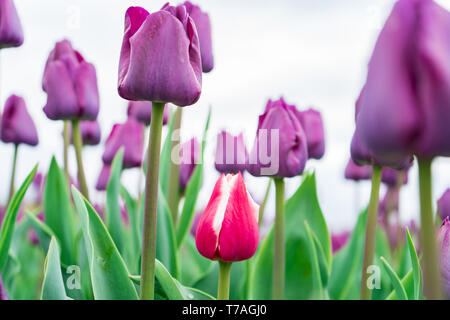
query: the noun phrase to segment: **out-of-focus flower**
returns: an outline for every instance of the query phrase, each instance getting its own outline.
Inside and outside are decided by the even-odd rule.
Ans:
[[[308,153],[308,158],[320,159],[323,157],[325,150],[325,140],[324,127],[322,117],[319,111],[313,109],[309,109],[304,111],[300,111],[296,110],[296,114],[301,124],[306,136]]]
[[[142,163],[143,143],[143,125],[132,118],[128,118],[126,122],[122,124],[115,124],[112,129],[105,143],[105,150],[102,157],[104,163],[109,165],[113,162],[114,157],[121,147],[124,147],[123,164],[124,168],[140,167]]]
[[[234,173],[241,172],[245,171],[247,165],[248,159],[248,155],[245,144],[244,138],[242,132],[238,136],[234,136],[229,133],[225,131],[221,131],[217,137],[217,141],[215,161],[215,169],[221,173]]]
[[[211,25],[210,21],[209,16],[206,12],[203,12],[199,6],[195,5],[188,1],[183,4],[185,6],[188,13],[193,20],[195,24],[199,38],[201,55],[202,67],[202,71],[206,73],[211,71],[214,66],[214,60],[212,46]]]
[[[99,121],[81,121],[79,125],[80,125],[80,130],[81,132],[83,145],[97,145],[100,143],[101,137],[101,133],[100,126],[98,122]]]
[[[360,165],[355,164],[351,158],[350,158],[345,169],[345,179],[357,181],[364,180],[369,180],[371,179],[372,171],[372,167],[368,165],[358,166]]]
[[[199,98],[201,93],[202,70],[199,40],[194,22],[187,12],[184,6],[173,7],[166,3],[161,10],[151,14],[141,7],[129,7],[125,15],[125,28],[119,64],[119,70],[118,91],[121,97],[128,100],[163,102],[169,102],[179,106],[193,105]]]
[[[450,125],[450,70],[448,60],[450,53],[450,13],[432,0],[399,0],[395,5],[379,36],[369,63],[364,95],[359,119],[362,137],[370,149],[377,154],[392,161],[413,154],[427,158],[438,156],[450,156]]]
[[[446,217],[450,217],[450,188],[448,188],[441,197],[438,201],[438,213],[439,217],[443,220],[445,220]]]
[[[234,261],[239,261],[251,258],[257,250],[259,238],[258,225],[258,215],[259,207],[248,194],[242,175],[239,173],[236,175],[230,174],[226,175],[222,174],[215,186],[208,204],[199,221],[196,233],[196,242],[197,248],[201,255],[211,260]]]
[[[409,167],[407,167],[407,168],[400,171],[395,169],[389,168],[383,168],[382,171],[382,182],[391,187],[395,187],[398,185],[400,176],[401,174],[401,179],[402,179],[401,183],[403,184],[407,184],[408,180],[408,171]]]
[[[192,139],[184,143],[180,147],[180,154],[179,177],[180,189],[183,191],[186,187],[196,167],[196,166],[200,159],[201,145],[196,138],[192,138]]]
[[[2,280],[1,275],[0,276],[0,300],[8,300],[8,297],[5,290]]]
[[[96,188],[98,191],[102,191],[106,190],[110,175],[111,171],[111,169],[110,165],[104,164],[101,170],[96,184]]]
[[[249,160],[248,171],[255,176],[293,177],[302,174],[308,156],[306,135],[300,123],[295,114],[296,107],[293,105],[289,105],[281,98],[275,101],[269,100],[266,107],[264,114],[259,117],[258,129],[254,144],[249,156]]]
[[[347,231],[339,233],[332,233],[331,236],[332,252],[333,254],[337,253],[340,249],[344,247],[348,241],[349,237],[350,237],[351,233]]]
[[[27,110],[24,99],[15,95],[11,95],[6,101],[1,120],[1,129],[0,127],[1,140],[6,143],[22,144],[27,144],[35,147],[38,143],[38,134],[34,123]]]
[[[13,0],[0,0],[0,49],[4,48],[13,47],[17,47],[22,45],[24,41],[24,37],[22,28],[21,23],[16,10]]]
[[[449,217],[446,217],[443,222],[438,233],[438,242],[440,246],[440,265],[442,280],[443,287],[444,287],[447,298],[450,299],[450,222]]]
[[[96,73],[95,68],[91,63],[86,62],[80,53],[72,48],[71,44],[67,39],[56,43],[55,47],[50,53],[45,67],[42,84],[44,90],[47,94],[47,102],[44,107],[44,111],[48,118],[52,120],[80,119],[89,120],[96,120],[99,109],[99,98]]]
[[[128,106],[127,112],[128,116],[134,117],[137,121],[143,123],[147,126],[150,125],[151,119],[152,107],[152,103],[148,101],[129,101]],[[166,125],[168,123],[170,116],[170,111],[169,106],[165,105],[163,116],[163,125]]]

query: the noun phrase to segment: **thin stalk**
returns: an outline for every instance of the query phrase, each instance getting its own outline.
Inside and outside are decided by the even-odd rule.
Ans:
[[[154,300],[154,285],[155,281],[154,277],[155,269],[156,247],[156,237],[157,209],[158,187],[159,169],[161,142],[163,119],[164,103],[153,102],[152,107],[152,114],[150,126],[150,130],[149,143],[147,153],[148,158],[147,162],[145,192],[145,201],[142,252],[141,267],[141,289],[140,296],[142,300]]]
[[[14,148],[13,164],[12,168],[10,185],[9,192],[8,201],[8,205],[11,200],[14,194],[15,190],[15,175],[17,162],[18,148],[19,145],[15,143]]]
[[[83,146],[81,133],[78,120],[72,120],[72,136],[73,144],[75,148],[76,157],[78,169],[78,180],[80,187],[80,191],[89,202],[89,193],[86,180],[85,174],[82,157],[82,150]]]
[[[168,202],[170,210],[172,214],[172,221],[175,226],[177,221],[178,215],[178,208],[180,199],[179,176],[179,166],[178,161],[170,161],[169,181],[168,186]],[[182,116],[182,107],[177,107],[174,118],[173,132],[179,136],[181,126]],[[177,150],[181,139],[176,139],[174,142],[172,139],[172,150]]]
[[[367,214],[366,229],[363,264],[361,280],[361,291],[360,296],[361,300],[369,300],[371,295],[367,282],[368,276],[367,269],[373,262],[375,250],[376,230],[378,208],[379,196],[379,192],[381,180],[381,166],[373,166],[372,179],[371,193],[369,205]]]
[[[283,178],[274,178],[276,193],[276,212],[274,229],[274,233],[273,278],[272,297],[276,300],[282,300],[284,296],[285,268],[285,236],[284,232],[285,226],[284,200],[285,186]]]
[[[70,141],[69,131],[69,127],[70,123],[69,120],[64,120],[63,135],[63,139],[64,145],[63,143],[64,170],[68,184],[70,180],[68,165],[68,152]]]
[[[423,254],[422,263],[423,261],[424,288],[424,294],[427,299],[437,300],[438,299],[442,299],[442,289],[440,281],[440,274],[438,250],[436,241],[434,217],[432,205],[432,191],[431,160],[418,158],[419,174],[420,203],[421,211],[421,224],[420,233],[421,251]]]
[[[272,179],[269,179],[269,180],[265,193],[264,197],[259,209],[259,214],[258,223],[260,227],[263,220],[265,208],[268,199],[268,195],[269,196],[272,183]]]
[[[217,300],[228,300],[229,298],[230,282],[230,272],[232,264],[233,263],[229,262],[219,261],[219,270],[218,289]]]

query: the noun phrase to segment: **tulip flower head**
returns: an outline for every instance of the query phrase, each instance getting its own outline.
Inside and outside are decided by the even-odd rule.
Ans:
[[[438,213],[439,217],[443,220],[448,217],[450,218],[450,188],[448,188],[441,197],[438,201]]]
[[[125,29],[120,57],[118,89],[120,96],[128,100],[160,102],[169,102],[179,106],[193,105],[200,98],[202,75],[202,64],[198,34],[194,22],[183,5],[176,7],[165,4],[161,10],[151,14],[141,7],[130,7],[125,14]]]
[[[111,171],[111,166],[106,164],[104,164],[100,172],[96,185],[96,189],[99,191],[105,191],[106,189],[108,184]]]
[[[0,0],[0,49],[5,48],[13,47],[17,47],[22,45],[24,41],[24,37],[22,28],[21,23],[16,10],[13,0]]]
[[[358,166],[360,165],[355,164],[351,158],[350,158],[345,169],[345,179],[357,181],[364,180],[369,180],[371,179],[372,171],[372,167],[368,165]]]
[[[134,117],[137,121],[142,123],[146,125],[146,126],[150,125],[151,119],[152,107],[152,103],[148,101],[129,101],[128,105],[127,114],[129,116]],[[170,116],[170,108],[166,105],[164,109],[163,118],[163,125],[166,125],[168,123]]]
[[[180,156],[179,175],[179,179],[180,187],[181,191],[185,190],[192,175],[200,159],[201,145],[196,138],[192,138],[192,139],[184,143],[180,147]]]
[[[407,184],[408,180],[408,172],[409,166],[405,169],[400,171],[395,169],[389,168],[383,168],[382,171],[382,179],[381,177],[382,182],[386,184],[388,186],[393,187],[397,186],[398,183],[401,182],[401,184]],[[402,181],[398,181],[401,177]]]
[[[325,146],[324,129],[322,117],[319,111],[313,109],[309,109],[301,112],[295,109],[297,117],[301,124],[306,136],[308,152],[308,157],[315,159],[321,159],[325,152]]]
[[[0,137],[2,141],[6,143],[23,144],[34,146],[38,145],[38,136],[36,128],[30,114],[28,113],[24,99],[15,95],[11,95],[6,101],[3,113],[1,119]]]
[[[237,136],[234,136],[224,130],[218,134],[217,138],[217,142],[215,162],[215,166],[216,170],[222,173],[236,173],[245,171],[247,165],[248,159],[248,155],[245,144],[244,138],[242,133]]]
[[[442,283],[448,300],[450,297],[450,221],[449,217],[446,217],[443,222],[438,233],[438,242],[440,246],[440,266],[442,279]]]
[[[259,239],[258,224],[258,215],[259,207],[252,199],[247,191],[242,175],[239,173],[235,175],[231,174],[226,175],[222,174],[215,186],[210,199],[199,221],[196,233],[196,246],[201,255],[212,260],[220,260],[228,262],[247,260],[252,257],[257,249]]]

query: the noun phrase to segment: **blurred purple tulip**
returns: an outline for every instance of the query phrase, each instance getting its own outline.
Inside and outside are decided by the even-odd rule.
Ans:
[[[394,187],[398,185],[400,176],[398,175],[401,175],[402,180],[401,184],[407,184],[408,180],[408,171],[409,167],[405,169],[400,171],[395,169],[389,168],[383,168],[382,171],[382,179],[381,177],[382,182],[389,186]]]
[[[72,48],[71,44],[67,39],[56,43],[55,48],[51,51],[46,64],[42,82],[43,89],[47,94],[47,102],[44,107],[44,111],[48,118],[52,120],[81,119],[86,120],[96,120],[99,110],[99,97],[95,67],[90,63],[86,62],[80,53]]]
[[[80,130],[81,132],[83,145],[97,145],[100,143],[101,137],[101,133],[100,126],[98,121],[80,121]]]
[[[8,300],[8,297],[5,290],[2,280],[1,275],[0,276],[0,300]]]
[[[442,283],[448,300],[450,297],[450,222],[449,217],[446,217],[443,222],[438,233],[438,242],[440,246],[440,261],[441,267],[440,265],[442,279]]]
[[[192,138],[192,139],[184,143],[180,147],[180,153],[179,178],[180,188],[182,191],[186,188],[191,177],[200,159],[201,145],[196,138]]]
[[[355,164],[351,158],[350,158],[345,169],[345,179],[357,181],[364,180],[369,180],[371,179],[372,171],[372,167],[368,165],[358,166],[360,165]]]
[[[125,28],[119,64],[118,92],[123,99],[140,101],[169,102],[179,106],[193,105],[199,99],[201,92],[202,70],[199,40],[194,22],[187,12],[184,6],[173,7],[166,3],[161,10],[151,14],[141,7],[129,7],[125,15]]]
[[[148,101],[129,101],[128,106],[127,112],[128,116],[134,117],[137,121],[142,123],[146,125],[146,126],[150,125],[151,119],[152,107],[152,103]],[[164,109],[163,118],[163,125],[166,125],[168,123],[170,116],[170,109],[166,104]]]
[[[441,197],[438,201],[438,213],[439,217],[443,220],[445,220],[446,217],[450,217],[450,188],[448,188]]]
[[[233,173],[244,172],[246,168],[248,160],[248,155],[245,144],[244,138],[242,132],[238,136],[234,136],[229,133],[225,131],[221,131],[217,137],[217,141],[215,161],[215,169],[221,173]]]
[[[257,133],[254,144],[249,156],[249,164],[247,169],[252,175],[257,176],[292,177],[302,174],[308,157],[307,142],[306,136],[302,127],[295,114],[296,107],[293,105],[289,105],[281,98],[275,101],[269,100],[266,106],[264,114],[259,117],[259,121]]]
[[[202,71],[206,73],[211,71],[214,66],[214,60],[212,46],[211,25],[210,21],[209,16],[206,12],[203,12],[199,6],[195,5],[188,1],[187,1],[182,4],[185,6],[188,13],[193,20],[195,24],[197,30],[200,46],[201,57],[202,65]]]
[[[122,124],[115,124],[112,129],[105,143],[105,150],[102,157],[104,163],[109,165],[113,162],[114,157],[121,147],[124,147],[123,164],[124,168],[140,167],[142,163],[143,151],[143,134],[144,126],[133,118],[128,118],[126,122]]]
[[[334,254],[336,253],[346,245],[350,237],[351,233],[352,232],[345,231],[347,232],[337,233],[339,234],[332,233],[331,235],[332,253]]]
[[[108,184],[111,171],[111,169],[110,165],[104,164],[100,172],[96,185],[96,189],[99,191],[105,191],[107,187]]]
[[[313,109],[309,109],[305,111],[297,111],[296,109],[296,114],[305,133],[307,141],[308,155],[309,158],[320,159],[323,157],[325,150],[325,140],[324,127],[322,117],[319,111]]]
[[[35,147],[38,143],[38,136],[36,128],[30,114],[28,113],[24,99],[15,95],[11,95],[6,101],[1,120],[1,126],[0,130],[1,140],[6,143],[22,144],[27,144]]]
[[[17,47],[22,45],[24,41],[24,37],[22,28],[21,23],[14,4],[13,0],[0,0],[0,49],[5,48],[13,47]]]

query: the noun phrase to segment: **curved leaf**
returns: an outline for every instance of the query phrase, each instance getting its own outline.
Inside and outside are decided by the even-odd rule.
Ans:
[[[414,285],[414,299],[417,300],[421,299],[422,293],[422,273],[419,261],[416,250],[414,245],[408,228],[406,228],[406,235],[408,247],[410,255],[413,273]]]
[[[382,262],[391,280],[391,282],[393,286],[398,298],[401,300],[408,300],[407,294],[405,289],[398,276],[390,265],[386,260],[384,257],[379,257]]]
[[[45,261],[44,268],[44,277],[42,287],[41,300],[66,300],[67,298],[64,282],[61,270],[60,260],[59,249],[56,239],[52,236],[48,249],[48,253]]]
[[[323,292],[322,283],[317,252],[314,240],[314,236],[312,231],[309,226],[306,220],[304,223],[304,227],[306,230],[307,237],[309,244],[308,249],[310,257],[312,270],[312,292],[311,297],[317,299],[323,299]]]

